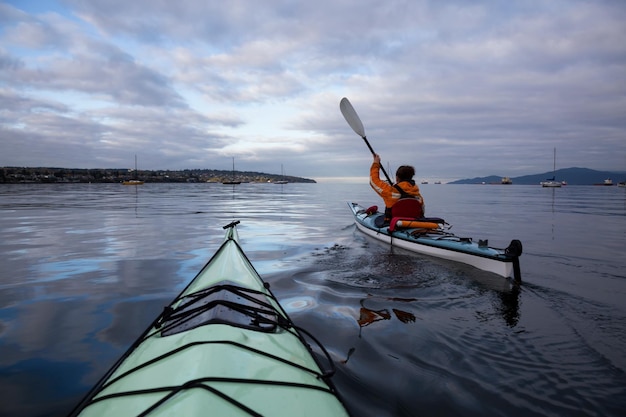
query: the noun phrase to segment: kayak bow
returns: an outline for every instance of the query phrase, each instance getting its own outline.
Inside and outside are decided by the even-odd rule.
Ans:
[[[225,240],[215,254],[183,291],[163,312],[96,385],[74,410],[72,416],[105,416],[169,415],[190,416],[201,415],[236,416],[349,416],[331,380],[334,366],[327,352],[310,334],[295,326],[250,262],[238,243],[237,221],[226,226]],[[328,360],[330,370],[325,371],[308,344],[309,339],[318,344]]]
[[[459,262],[473,266],[479,269],[495,273],[506,278],[513,277],[517,281],[521,281],[521,274],[519,264],[519,257],[522,252],[522,243],[518,240],[512,240],[510,245],[505,249],[499,249],[488,246],[486,241],[475,242],[470,238],[464,238],[458,237],[440,227],[436,228],[432,221],[414,222],[403,220],[388,225],[378,226],[375,219],[384,214],[369,209],[365,209],[357,203],[348,203],[353,213],[357,228],[370,237],[413,252],[424,254]]]

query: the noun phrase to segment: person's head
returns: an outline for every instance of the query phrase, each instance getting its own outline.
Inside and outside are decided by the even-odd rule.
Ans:
[[[415,175],[415,171],[414,167],[406,165],[402,165],[404,166],[401,166],[397,169],[396,174],[397,182],[406,181],[411,181]]]

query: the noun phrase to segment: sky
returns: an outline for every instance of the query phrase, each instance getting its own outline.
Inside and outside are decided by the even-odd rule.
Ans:
[[[404,164],[416,166],[417,179],[437,181],[495,175],[512,177],[552,171],[554,147],[557,168],[579,167],[626,172],[626,0],[527,0],[475,1],[455,0],[328,0],[304,1],[282,0],[16,0],[0,2],[0,166],[87,168],[133,168],[136,154],[139,169],[231,169],[234,157],[236,170],[281,173],[322,180],[367,176],[372,157],[363,140],[348,126],[339,109],[340,100],[347,96],[362,120],[367,138],[389,172]]]

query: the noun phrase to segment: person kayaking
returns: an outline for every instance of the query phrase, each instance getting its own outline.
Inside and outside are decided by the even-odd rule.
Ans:
[[[400,166],[396,172],[396,183],[392,185],[381,179],[379,174],[381,166],[380,161],[380,156],[374,153],[373,162],[370,169],[370,186],[383,198],[385,206],[385,211],[384,222],[387,223],[391,220],[391,208],[396,202],[402,198],[413,198],[418,200],[422,207],[422,214],[415,217],[423,217],[425,212],[425,205],[418,186],[413,179],[415,172],[414,167],[407,165]]]

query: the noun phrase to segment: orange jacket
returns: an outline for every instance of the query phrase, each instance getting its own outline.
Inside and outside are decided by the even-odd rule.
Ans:
[[[383,198],[386,208],[390,208],[395,202],[401,198],[401,193],[397,188],[391,185],[386,180],[381,180],[379,175],[380,165],[374,162],[371,166],[370,171],[370,186]],[[414,183],[407,181],[402,181],[397,184],[405,193],[419,200],[422,205],[425,214],[425,205],[418,186]]]

